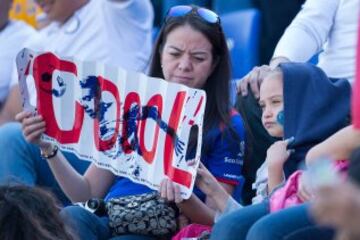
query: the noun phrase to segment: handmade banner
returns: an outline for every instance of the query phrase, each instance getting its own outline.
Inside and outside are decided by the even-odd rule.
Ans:
[[[194,183],[196,172],[200,159],[203,117],[206,101],[206,95],[204,91],[190,88],[176,83],[170,83],[158,78],[152,78],[145,75],[93,62],[80,62],[73,59],[61,59],[52,53],[36,53],[24,48],[18,55],[17,62],[19,77],[19,83],[24,109],[32,111],[36,110],[44,119],[47,125],[45,140],[58,144],[61,149],[73,152],[81,159],[92,161],[99,167],[111,170],[116,175],[127,177],[136,182],[144,184],[153,189],[158,189],[161,180],[167,176],[181,186],[182,196],[186,199],[190,197]],[[190,160],[189,155],[193,156]]]

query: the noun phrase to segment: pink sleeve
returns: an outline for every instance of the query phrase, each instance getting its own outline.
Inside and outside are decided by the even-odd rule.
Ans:
[[[352,107],[352,118],[353,124],[355,128],[360,129],[360,25],[359,23],[358,34],[358,43],[357,50],[356,69],[355,82],[353,88]]]

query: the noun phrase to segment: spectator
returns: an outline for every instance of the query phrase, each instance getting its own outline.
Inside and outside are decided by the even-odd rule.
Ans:
[[[75,239],[67,230],[60,216],[60,209],[58,203],[52,194],[42,189],[29,187],[27,186],[16,185],[14,186],[0,186],[0,222],[1,226],[0,233],[0,238],[4,240],[22,239],[23,240],[71,240]]]
[[[40,31],[40,37],[25,45],[33,50],[44,51],[51,51],[61,56],[70,56],[82,60],[97,61],[119,66],[131,70],[144,71],[146,67],[151,48],[151,34],[153,15],[151,4],[149,0],[57,0],[53,1],[41,1],[37,2],[52,23]],[[14,178],[26,184],[51,187],[64,204],[68,200],[57,185],[46,163],[41,159],[39,148],[26,142],[21,131],[21,125],[17,123],[10,123],[0,127],[0,150],[3,154],[0,160],[0,183],[6,183]],[[84,161],[79,161],[73,154],[65,153],[71,164],[82,174],[89,164]],[[3,111],[11,110],[22,111],[12,105],[19,105],[20,97],[14,99],[8,98]],[[18,88],[16,83],[11,91],[19,92]]]
[[[337,229],[337,238],[335,239],[352,240],[359,239],[360,235],[358,226],[360,222],[360,202],[359,175],[359,150],[357,150],[351,159],[351,163],[349,168],[350,172],[350,178],[348,182],[331,185],[322,186],[316,189],[316,195],[310,209],[315,218],[319,224]]]
[[[350,86],[349,82],[345,80],[340,80],[333,82],[329,81],[325,74],[318,68],[309,64],[294,63],[280,64],[284,77],[283,76],[284,86],[274,83],[270,84],[267,75],[260,89],[260,104],[263,108],[263,118],[264,125],[269,133],[275,137],[274,131],[280,129],[274,123],[274,119],[284,124],[284,137],[294,136],[295,140],[291,147],[296,150],[287,161],[284,157],[286,154],[286,144],[279,144],[275,147],[276,142],[268,151],[268,154],[275,153],[274,163],[280,164],[284,163],[284,176],[287,176],[297,168],[297,164],[303,160],[309,148],[324,139],[337,130],[343,127],[346,123],[345,119],[349,112]],[[274,227],[279,222],[273,222],[267,225],[261,224],[274,213],[269,215],[269,201],[263,201],[262,203],[242,208],[223,217],[216,223],[213,232],[212,239],[235,239],[279,239],[274,236],[277,236],[287,230],[286,228],[270,232],[278,235],[264,234],[264,232],[270,233],[269,227]],[[275,96],[279,87],[284,90],[284,113],[283,118],[274,110],[271,115],[270,109],[274,109],[281,103]],[[224,214],[230,212],[239,207],[235,205],[231,199],[225,204],[223,198],[218,198],[222,201],[217,205],[222,206],[220,210],[224,209]],[[262,181],[269,186],[266,188],[271,191],[274,188],[270,177],[278,171],[279,167],[275,168],[271,167],[270,163],[266,162],[269,166],[268,170],[269,180]],[[287,220],[288,225],[293,224],[294,226],[289,226],[288,229],[293,229],[296,225],[293,221]],[[332,108],[327,110],[326,114],[320,113],[320,111],[330,105]],[[333,99],[334,95],[340,96],[337,100]],[[273,94],[266,95],[265,90]],[[262,229],[253,229],[261,225]],[[280,178],[277,182],[284,180]],[[318,90],[321,85],[321,91]],[[316,100],[316,104],[312,103]],[[268,115],[273,118],[266,117]],[[268,96],[269,100],[265,97]]]
[[[205,109],[204,126],[204,137],[201,160],[219,180],[224,188],[231,194],[235,186],[239,184],[242,158],[243,154],[239,145],[244,139],[244,130],[240,116],[235,113],[231,114],[231,109],[229,105],[229,94],[230,68],[229,55],[225,39],[218,16],[214,13],[206,9],[193,6],[179,6],[171,8],[165,22],[160,31],[158,39],[154,47],[150,71],[150,76],[164,78],[168,81],[179,83],[195,88],[201,88],[207,92],[208,98]],[[56,178],[69,198],[73,201],[85,201],[93,197],[105,197],[105,200],[129,195],[146,193],[154,191],[143,185],[138,184],[125,177],[117,177],[110,171],[98,168],[95,164],[91,165],[84,175],[80,175],[70,166],[62,153],[56,151],[53,145],[41,141],[40,136],[45,130],[44,123],[41,116],[33,116],[29,113],[23,112],[16,116],[22,122],[23,132],[28,141],[39,145],[44,156],[52,156],[48,162]],[[99,238],[104,239],[111,236],[107,217],[101,218],[79,207],[73,206],[64,209],[63,214],[78,232],[81,239]],[[184,214],[193,221],[208,224],[212,223],[214,213],[211,208],[211,203],[207,201],[201,192],[195,192],[190,199],[177,204]],[[133,234],[125,234],[117,239],[155,239],[150,236],[140,236]],[[192,150],[186,159],[192,159]],[[220,123],[229,127],[221,128]],[[225,160],[229,158],[235,160],[230,162]],[[198,211],[193,211],[195,206]]]
[[[36,36],[36,30],[24,23],[20,21],[15,21],[9,20],[9,11],[11,7],[13,0],[1,0],[0,17],[0,45],[2,50],[0,52],[0,109],[2,108],[6,98],[8,97],[10,85],[11,75],[11,70],[15,62],[15,58],[18,52],[23,48],[24,42]],[[6,111],[0,111],[0,125],[7,121],[12,120],[11,116],[15,116],[16,112],[13,112],[13,109],[9,109],[10,113]]]
[[[307,0],[298,14],[286,30],[277,45],[273,56],[269,66],[256,67],[238,83],[238,89],[244,97],[238,97],[237,106],[241,106],[245,111],[244,119],[250,123],[249,127],[252,133],[252,138],[257,140],[252,142],[253,152],[248,155],[251,160],[251,165],[243,167],[248,173],[250,179],[254,177],[255,171],[261,164],[264,158],[266,150],[275,140],[268,135],[262,126],[260,120],[261,113],[260,109],[256,103],[256,100],[259,96],[259,88],[265,72],[272,68],[276,67],[279,63],[287,61],[296,62],[307,62],[315,55],[322,51],[319,55],[319,61],[318,65],[326,74],[329,78],[336,79],[343,78],[349,80],[352,84],[355,72],[355,59],[356,39],[358,20],[359,4],[359,0]],[[247,93],[250,88],[250,94]]]
[[[137,0],[114,0],[116,1],[104,0],[99,1],[91,0],[56,0],[55,2],[43,1],[36,2],[44,12],[50,24],[40,31],[40,36],[32,41],[26,43],[26,47],[36,51],[51,51],[61,56],[73,57],[79,60],[100,61],[132,70],[145,72],[151,49],[151,36],[153,16],[153,12],[150,0],[141,1]],[[21,111],[18,94],[14,94],[14,98],[9,98],[3,110],[10,118],[5,120],[13,120],[16,113]],[[18,92],[17,85],[17,77],[13,76],[11,84],[12,92]]]
[[[337,239],[342,239],[347,240],[354,239],[359,239],[360,235],[358,227],[360,220],[360,192],[359,188],[360,180],[360,148],[359,150],[360,142],[360,110],[359,106],[360,102],[360,94],[359,90],[360,84],[360,47],[358,44],[357,51],[356,80],[353,88],[352,105],[352,121],[353,125],[341,130],[325,141],[308,154],[309,161],[315,159],[320,156],[326,155],[336,159],[348,159],[351,152],[352,152],[351,160],[349,168],[349,180],[346,184],[331,186],[323,186],[317,189],[316,197],[311,207],[312,212],[319,224],[330,226],[337,229]],[[360,40],[360,31],[358,31],[358,43]]]

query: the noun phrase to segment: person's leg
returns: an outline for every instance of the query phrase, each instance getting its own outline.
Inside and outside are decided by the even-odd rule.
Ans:
[[[250,229],[247,235],[247,240],[298,240],[315,239],[330,240],[333,236],[333,231],[329,229],[325,228],[321,228],[316,226],[308,212],[308,204],[302,204],[302,205],[291,207],[268,215],[262,218],[253,225]]]
[[[261,115],[262,113],[257,101],[249,88],[248,94],[245,98],[239,95],[237,99],[236,108],[243,118],[247,127],[247,148],[243,170],[243,175],[246,180],[244,185],[244,189],[242,193],[242,198],[245,204],[250,204],[251,200],[254,195],[254,191],[252,189],[252,184],[255,180],[257,170],[261,165],[266,158],[266,151],[275,140],[274,138],[270,136],[264,128],[261,121]]]
[[[77,206],[68,206],[61,210],[60,214],[64,221],[66,225],[70,228],[72,233],[79,239],[94,240],[108,240],[111,236],[111,231],[108,225],[108,217],[99,217],[96,215],[81,207]]]
[[[259,204],[253,205],[248,206],[238,210],[223,217],[214,225],[211,235],[210,239],[217,240],[221,239],[224,240],[238,240],[245,239],[247,233],[251,226],[257,221],[261,218],[269,213],[269,209],[268,202],[266,201]]]
[[[50,188],[55,194],[64,204],[68,204],[69,200],[64,195],[56,181],[46,161],[41,158],[39,148],[35,145],[28,143],[24,138],[22,132],[20,123],[9,123],[0,127],[0,184],[12,184],[23,183],[32,186],[37,185]],[[68,153],[64,153],[65,156],[70,163],[78,172],[83,173],[89,165],[89,162],[79,160],[74,154]]]

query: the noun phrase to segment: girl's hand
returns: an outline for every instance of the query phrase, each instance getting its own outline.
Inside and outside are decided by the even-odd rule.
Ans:
[[[285,140],[279,141],[277,141],[270,146],[267,151],[267,155],[266,160],[270,168],[276,167],[278,168],[282,168],[285,162],[286,162],[293,150],[289,149],[287,149],[288,145],[292,143],[295,139],[292,137],[290,138]]]
[[[163,179],[160,185],[160,190],[159,188],[160,196],[163,198],[169,201],[177,203],[177,204],[182,202],[183,200],[180,193],[180,188],[179,186],[174,184],[170,179],[164,178],[166,179]]]
[[[46,126],[45,122],[42,117],[43,116],[37,115],[32,114],[34,113],[24,111],[19,113],[16,116],[16,120],[20,122],[22,125],[22,131],[25,138],[29,143],[36,144],[40,146],[38,147],[45,149],[50,147],[52,145],[49,143],[45,142],[41,140],[41,135],[45,132],[46,128]]]

